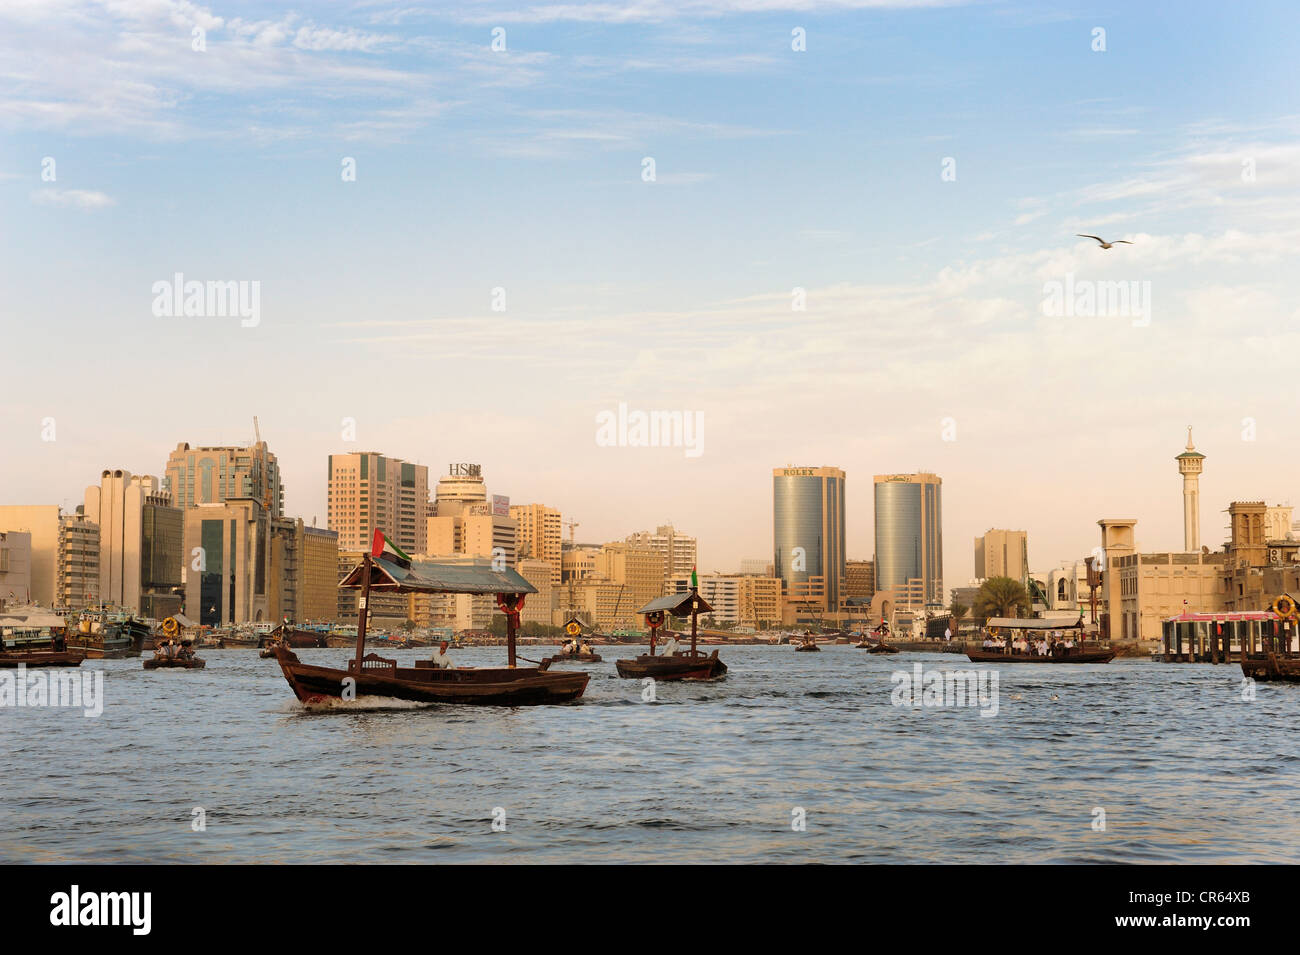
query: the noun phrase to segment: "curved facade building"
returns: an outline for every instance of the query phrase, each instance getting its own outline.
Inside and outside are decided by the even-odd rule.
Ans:
[[[837,611],[841,599],[846,557],[845,550],[845,473],[837,467],[779,468],[773,470],[774,531],[774,575],[781,579],[786,594],[805,592],[812,578],[824,579],[826,610]]]
[[[876,591],[893,590],[898,594],[900,604],[908,602],[906,596],[919,593],[926,604],[944,605],[942,559],[941,479],[933,473],[878,475],[874,478],[875,548]]]

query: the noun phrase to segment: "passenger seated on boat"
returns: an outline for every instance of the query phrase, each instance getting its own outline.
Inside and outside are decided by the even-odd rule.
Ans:
[[[433,655],[432,660],[433,665],[438,668],[452,668],[452,662],[447,653],[449,646],[449,641],[442,641],[440,645],[437,653]]]
[[[993,642],[991,638],[986,635],[982,642],[982,649],[991,649],[993,646]]]
[[[680,647],[675,637],[670,635],[664,645],[663,652],[663,656],[669,656],[676,655]]]

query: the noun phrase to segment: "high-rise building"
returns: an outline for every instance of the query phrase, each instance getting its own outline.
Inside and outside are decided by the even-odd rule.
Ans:
[[[269,619],[277,622],[287,618],[291,623],[335,622],[338,616],[337,575],[338,557],[337,532],[307,525],[300,519],[283,518],[271,521],[271,545],[269,575],[271,581]]]
[[[462,513],[452,516],[435,516],[427,518],[426,553],[431,556],[467,555],[503,560],[506,567],[514,567],[518,556],[516,519],[510,517],[487,513],[485,505],[475,505]]]
[[[553,586],[561,583],[562,553],[562,528],[560,511],[540,504],[509,505],[509,516],[517,521],[517,555],[521,558],[545,560],[551,567]]]
[[[524,607],[520,617],[521,624],[531,623],[552,625],[553,595],[552,589],[551,566],[545,561],[532,558],[522,558],[516,563],[515,568],[520,575],[537,589],[538,593],[526,595]]]
[[[1029,574],[1027,554],[1027,532],[1018,530],[989,529],[985,535],[974,540],[975,577],[982,580],[992,577],[1007,577],[1023,582]]]
[[[197,505],[184,510],[185,552],[193,556],[186,574],[185,601],[186,614],[202,625],[215,627],[273,620],[273,605],[278,602],[280,581],[273,576],[271,564],[271,528],[269,516],[259,500],[230,498],[224,502]]]
[[[804,595],[820,601],[822,609],[834,612],[839,609],[846,561],[845,526],[845,471],[834,467],[801,468],[791,467],[773,469],[774,539],[774,574],[783,581],[787,595]],[[821,578],[821,586],[809,588],[816,578]]]
[[[1188,427],[1188,440],[1185,450],[1176,457],[1183,480],[1185,551],[1189,553],[1200,550],[1199,521],[1199,477],[1203,470],[1204,454],[1196,450],[1193,444],[1191,427]]]
[[[450,517],[460,516],[470,509],[489,504],[480,464],[455,463],[448,466],[448,473],[442,476],[437,483],[432,511],[435,516]]]
[[[88,487],[85,494],[84,517],[99,526],[99,598],[102,603],[135,612],[142,616],[162,619],[180,611],[182,600],[180,593],[185,563],[183,509],[174,506],[170,495],[162,489],[158,477],[133,474],[121,469],[106,469],[101,473],[101,485]]]
[[[597,574],[624,587],[623,597],[618,607],[616,625],[631,627],[636,625],[636,610],[664,593],[665,574],[663,554],[654,548],[623,542],[612,542],[604,545],[596,555],[595,570]]]
[[[427,552],[427,519],[429,515],[428,468],[371,451],[329,455],[327,501],[327,526],[339,534],[339,547],[341,552],[358,552],[370,549],[375,529],[379,529],[401,549],[409,554]]]
[[[163,489],[169,493],[175,506],[184,509],[202,504],[221,503],[230,499],[251,499],[259,501],[272,517],[278,518],[283,515],[284,493],[277,460],[264,441],[258,441],[250,447],[220,446],[192,447],[187,443],[179,443],[167,460]]]
[[[84,505],[78,505],[75,514],[60,516],[58,555],[58,580],[55,605],[73,610],[79,610],[99,605],[100,561],[100,530],[97,524],[86,519]]]
[[[925,605],[939,607],[944,605],[942,541],[941,478],[931,473],[904,474],[876,475],[874,480],[875,546],[875,585],[877,593],[891,589],[898,593],[900,609],[903,595],[913,598],[921,593]],[[923,608],[912,606],[915,611]]]
[[[663,557],[665,578],[669,578],[689,573],[697,567],[698,549],[698,542],[696,538],[685,535],[678,531],[671,525],[664,525],[656,528],[654,532],[640,532],[629,536],[625,539],[627,543],[652,549],[660,553]]]

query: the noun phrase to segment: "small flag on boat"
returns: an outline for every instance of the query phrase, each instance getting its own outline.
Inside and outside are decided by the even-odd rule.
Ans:
[[[698,577],[696,572],[696,568],[693,564],[691,576],[691,585],[692,589],[698,589]]]
[[[383,559],[409,569],[410,565],[410,558],[387,538],[380,529],[376,529],[374,533],[372,552],[372,557]]]

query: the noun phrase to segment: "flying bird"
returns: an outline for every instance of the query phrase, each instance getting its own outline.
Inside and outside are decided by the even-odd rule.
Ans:
[[[1115,244],[1133,244],[1130,240],[1116,240],[1113,242],[1106,242],[1100,237],[1094,235],[1076,234],[1081,237],[1085,237],[1095,239],[1100,245],[1101,249],[1110,249]]]

